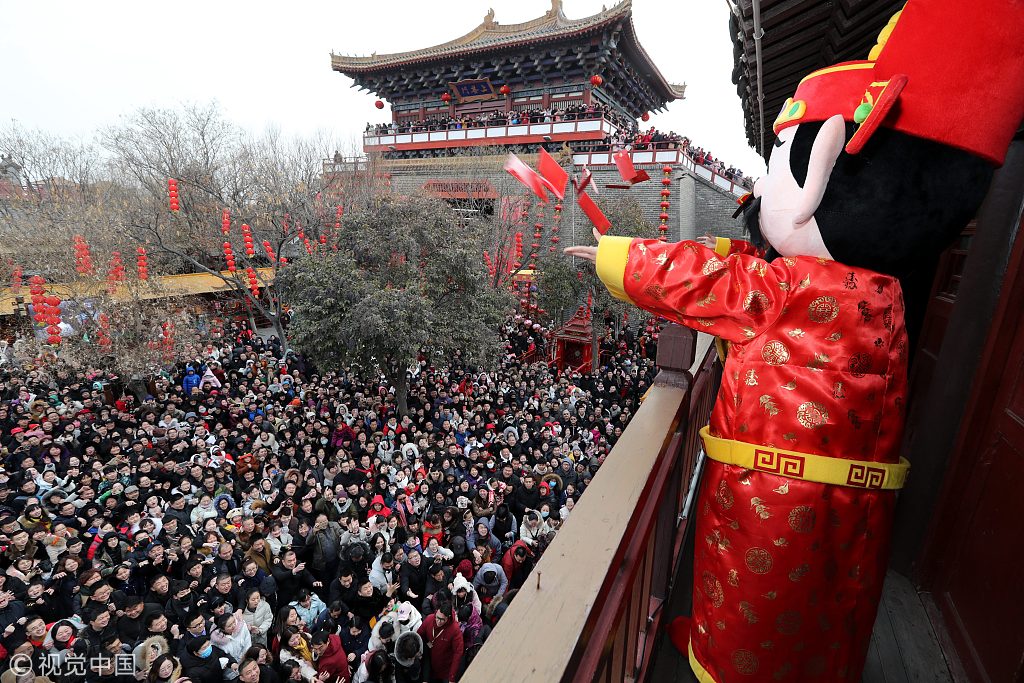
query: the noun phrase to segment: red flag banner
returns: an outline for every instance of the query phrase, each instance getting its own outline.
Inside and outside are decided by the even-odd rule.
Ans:
[[[539,154],[538,171],[546,186],[559,200],[563,200],[566,186],[568,181],[568,174],[546,150],[541,149]]]
[[[504,165],[504,169],[510,174],[521,182],[535,194],[543,203],[549,203],[545,189],[546,185],[543,179],[536,172],[523,162],[514,154],[510,153]]]
[[[607,233],[611,226],[610,222],[590,196],[585,192],[581,192],[577,198],[578,204],[583,212],[592,223],[597,230],[603,235]]]

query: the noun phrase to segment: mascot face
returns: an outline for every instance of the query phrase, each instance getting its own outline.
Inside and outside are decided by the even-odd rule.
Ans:
[[[802,185],[794,176],[791,165],[791,151],[800,125],[783,129],[778,137],[768,167],[768,174],[756,182],[753,191],[754,197],[760,200],[759,225],[764,239],[782,256],[809,256],[834,259],[824,242],[814,214],[820,204],[833,169],[845,142],[845,125],[842,117],[837,115],[826,121],[816,136],[807,163],[807,174]]]

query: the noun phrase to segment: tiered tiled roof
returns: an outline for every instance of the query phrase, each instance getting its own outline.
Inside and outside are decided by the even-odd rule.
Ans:
[[[651,74],[652,80],[668,100],[682,99],[685,86],[670,84],[658,70],[636,39],[631,16],[632,0],[624,0],[610,8],[592,16],[579,19],[569,19],[562,13],[562,0],[552,0],[552,8],[540,17],[523,23],[503,25],[495,21],[493,10],[489,11],[481,24],[463,36],[436,46],[400,53],[364,56],[331,55],[332,69],[345,74],[361,74],[394,70],[411,65],[449,60],[473,54],[575,38],[594,32],[617,22],[623,22],[627,29],[625,37],[639,59],[644,62],[644,72]]]

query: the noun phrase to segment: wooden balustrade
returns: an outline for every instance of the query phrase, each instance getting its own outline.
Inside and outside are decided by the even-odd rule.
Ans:
[[[657,360],[661,373],[614,449],[463,677],[463,683],[536,683],[605,681],[609,683],[644,680],[662,617],[660,608],[668,598],[687,526],[683,516],[700,450],[697,432],[707,421],[718,387],[720,368],[711,338],[673,325],[662,332]]]

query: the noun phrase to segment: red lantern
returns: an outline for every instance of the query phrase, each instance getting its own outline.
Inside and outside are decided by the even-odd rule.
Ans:
[[[385,105],[383,101],[379,100],[377,100],[374,106],[378,109],[383,109]]]
[[[441,101],[447,104],[451,101],[451,96],[447,91],[440,96]]]
[[[603,77],[596,74],[590,77],[590,82],[594,87],[598,87],[602,85],[604,81]]]
[[[499,92],[503,95],[507,96],[511,93],[511,89],[507,84],[500,86]]]
[[[641,120],[645,122],[649,121],[651,117],[649,113],[648,112],[644,112],[641,116]]]

